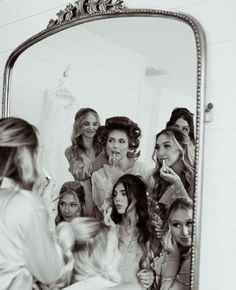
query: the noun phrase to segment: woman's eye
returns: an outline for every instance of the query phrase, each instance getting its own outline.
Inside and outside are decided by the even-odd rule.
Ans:
[[[73,207],[78,206],[76,205],[78,204],[74,203],[70,205],[72,206],[70,207]]]
[[[93,123],[93,126],[98,126],[98,123]]]
[[[120,140],[121,145],[122,144],[126,143],[125,140]]]
[[[158,150],[160,146],[159,145],[155,145],[155,149]]]
[[[187,222],[187,225],[188,227],[192,227],[193,222],[191,221],[192,222]]]
[[[166,144],[165,143],[164,148],[168,149],[172,146],[170,144]]]
[[[180,227],[180,223],[173,223],[172,226],[178,228]]]
[[[186,131],[187,133],[188,129],[189,128],[184,127],[183,130],[184,131]]]
[[[112,139],[108,139],[107,142],[112,143]]]

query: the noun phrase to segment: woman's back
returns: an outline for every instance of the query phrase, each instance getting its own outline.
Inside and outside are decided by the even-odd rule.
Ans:
[[[37,279],[46,283],[50,283],[58,279],[62,265],[62,260],[59,253],[59,248],[56,249],[52,236],[48,228],[48,215],[42,199],[32,192],[25,190],[20,190],[14,182],[8,178],[4,178],[0,188],[0,242],[1,246],[0,251],[0,281],[1,289],[32,289],[32,280],[33,276]]]

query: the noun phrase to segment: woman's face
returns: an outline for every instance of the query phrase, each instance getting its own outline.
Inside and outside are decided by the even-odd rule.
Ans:
[[[166,164],[166,165],[170,167],[171,166],[178,160],[180,156],[180,152],[179,149],[176,148],[172,139],[172,138],[164,134],[163,134],[159,136],[156,141],[156,147],[155,145],[156,150],[156,154],[157,158],[162,165],[163,161],[164,159]]]
[[[83,120],[82,121],[81,130],[81,134],[84,136],[88,138],[92,138],[94,137],[99,126],[99,123],[96,117],[93,113],[87,113]]]
[[[119,214],[125,214],[129,204],[125,189],[124,185],[122,183],[118,183],[114,190],[113,201],[116,209]]]
[[[118,161],[121,160],[125,157],[126,157],[129,149],[129,140],[127,134],[126,135],[125,131],[119,130],[112,130],[108,135],[106,146],[106,150],[109,157],[115,157]]]
[[[192,213],[193,213],[191,209],[177,209],[173,214],[171,217],[169,224],[172,234],[173,239],[179,244],[184,247],[188,247],[191,246],[192,238],[191,239],[192,233]]]
[[[80,216],[81,212],[81,204],[79,203],[78,202],[75,197],[74,194],[70,193],[66,193],[60,198],[59,203],[59,210],[64,220],[65,221],[69,222],[75,217],[76,217]]]
[[[183,131],[188,133],[189,135],[190,128],[189,123],[181,117],[182,118],[177,119],[174,124],[174,127],[176,127]]]

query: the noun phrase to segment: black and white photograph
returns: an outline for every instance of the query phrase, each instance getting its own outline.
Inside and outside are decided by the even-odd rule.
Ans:
[[[214,32],[205,10],[216,7],[212,0],[196,1],[176,0],[170,1],[92,0],[78,0],[73,2],[45,0],[33,7],[25,5],[25,11],[5,15],[0,22],[0,36],[6,40],[0,52],[2,93],[0,131],[0,290],[145,290],[208,290],[233,289],[234,284],[222,257],[236,261],[236,256],[222,250],[223,232],[236,234],[232,226],[222,226],[226,219],[233,219],[233,198],[223,196],[227,190],[231,196],[233,177],[236,169],[230,165],[222,171],[224,163],[220,156],[232,138],[235,127],[225,129],[228,123],[233,123],[233,101],[227,105],[224,96],[222,75],[215,72],[213,62],[220,62],[216,54],[217,48],[223,56],[223,42],[212,51],[209,35],[213,38]],[[3,0],[0,3],[0,11],[15,9]],[[224,107],[227,122],[220,121],[219,106]],[[229,99],[236,89],[232,89],[226,88]],[[228,76],[227,84],[232,88],[232,76]],[[225,63],[224,72],[230,73]],[[230,153],[232,162],[236,154]],[[222,281],[221,271],[227,279]],[[230,240],[231,250],[236,249]],[[212,14],[212,22],[217,20]]]

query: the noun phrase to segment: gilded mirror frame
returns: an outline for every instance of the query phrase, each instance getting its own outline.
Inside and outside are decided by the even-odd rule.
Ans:
[[[192,256],[191,263],[191,278],[190,289],[199,290],[199,275],[200,253],[200,240],[201,218],[201,200],[202,178],[203,156],[203,141],[204,129],[203,125],[204,111],[204,103],[206,55],[205,38],[204,32],[201,26],[196,19],[186,14],[166,10],[144,9],[129,9],[125,7],[122,0],[100,0],[96,1],[86,0],[78,0],[73,4],[68,4],[64,10],[60,10],[57,14],[58,18],[55,20],[51,19],[46,29],[31,37],[16,48],[10,55],[6,63],[5,68],[3,82],[2,111],[2,117],[6,117],[10,116],[10,103],[9,105],[11,86],[11,76],[14,65],[18,57],[28,48],[34,44],[58,32],[87,22],[111,18],[134,17],[140,16],[149,17],[156,17],[169,18],[186,23],[191,28],[195,38],[197,60],[196,101],[196,154],[195,166],[196,170],[195,189],[194,201],[193,226]]]

